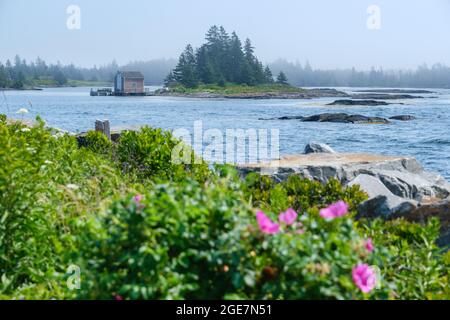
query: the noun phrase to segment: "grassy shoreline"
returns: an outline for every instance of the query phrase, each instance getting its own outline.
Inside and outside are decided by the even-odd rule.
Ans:
[[[252,86],[242,85],[228,84],[224,86],[210,84],[208,85],[200,85],[194,88],[188,88],[180,85],[169,88],[167,92],[174,93],[192,94],[201,93],[222,94],[227,95],[225,94],[262,93],[305,93],[307,90],[293,86],[273,84],[265,85]]]
[[[168,88],[164,88],[156,91],[153,95],[162,96],[186,97],[199,98],[217,98],[240,99],[306,99],[324,97],[347,97],[348,95],[344,92],[333,89],[306,89],[288,85],[272,84],[253,86],[230,84],[226,84],[225,86],[213,85],[200,85],[194,88],[188,88],[180,85]]]
[[[113,83],[107,82],[98,81],[94,81],[68,80],[67,84],[62,85],[58,85],[56,82],[52,81],[42,80],[34,81],[26,84],[21,88],[11,88],[13,87],[1,88],[0,86],[0,90],[7,91],[19,91],[38,90],[46,88],[60,88],[81,87],[109,87],[113,86]]]

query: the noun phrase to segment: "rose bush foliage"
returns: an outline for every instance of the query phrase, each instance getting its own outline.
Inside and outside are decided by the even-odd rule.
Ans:
[[[357,187],[343,188],[336,180],[324,185],[294,177],[283,183],[276,183],[267,177],[252,174],[242,181],[231,167],[209,168],[204,161],[195,166],[170,163],[171,148],[178,143],[168,132],[150,128],[127,133],[116,143],[111,143],[96,133],[88,133],[87,146],[79,148],[74,137],[46,128],[41,120],[33,127],[7,122],[6,117],[0,117],[0,298],[43,299],[199,299],[449,299],[449,255],[435,245],[440,225],[435,220],[421,226],[403,221],[359,221],[354,218],[358,204],[367,197]],[[72,264],[81,268],[80,289],[70,289],[66,282],[74,275],[67,270]]]

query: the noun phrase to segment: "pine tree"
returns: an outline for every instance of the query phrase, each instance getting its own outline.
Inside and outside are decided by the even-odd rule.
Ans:
[[[230,82],[239,83],[239,84],[244,83],[243,74],[243,66],[245,63],[245,58],[244,54],[242,50],[242,44],[239,38],[235,32],[233,32],[231,38],[229,53],[230,69]]]
[[[256,83],[257,84],[263,84],[267,82],[266,80],[266,76],[265,76],[263,64],[256,58],[255,57],[255,61],[253,65],[253,72]]]
[[[200,81],[205,84],[215,83],[217,81],[218,77],[217,73],[216,68],[213,67],[213,63],[211,60],[210,55],[208,51],[208,48],[204,45],[197,50],[196,57],[197,64],[196,67],[197,76]]]
[[[252,45],[251,40],[247,38],[245,41],[244,50],[245,57],[249,63],[253,63],[255,58],[254,55],[254,48]]]
[[[231,74],[230,67],[231,63],[229,53],[230,55],[230,50],[231,42],[230,37],[222,25],[219,29],[219,46],[220,46],[218,58],[218,64],[221,76],[219,78],[219,82],[225,82],[230,80],[232,76]]]
[[[196,61],[193,49],[191,45],[189,44],[181,55],[178,64],[173,72],[173,76],[176,82],[180,83],[186,87],[191,88],[198,86],[198,79],[196,69]]]
[[[172,87],[172,86],[176,85],[176,81],[174,76],[173,71],[171,71],[168,76],[164,79],[164,86],[167,87]]]
[[[254,54],[254,48],[251,43],[250,39],[247,38],[245,42],[244,49],[244,53],[247,66],[245,67],[246,71],[246,75],[245,76],[247,85],[254,85],[266,83],[266,78],[264,74],[264,69],[262,63],[258,60]]]
[[[289,85],[288,80],[284,72],[282,71],[280,71],[279,75],[277,77],[277,83],[283,85]]]
[[[245,83],[248,85],[252,86],[256,84],[254,73],[253,62],[254,64],[254,49],[251,43],[250,39],[247,38],[245,41],[244,48],[244,53],[245,59],[243,65],[243,83]]]
[[[5,68],[0,62],[0,88],[5,88],[9,87],[9,83],[7,73]]]
[[[55,70],[53,77],[57,84],[59,85],[63,85],[67,83],[67,79],[63,72],[61,71],[59,67]]]
[[[274,82],[273,75],[269,67],[270,66],[266,66],[264,70],[265,79],[267,83],[272,83]]]

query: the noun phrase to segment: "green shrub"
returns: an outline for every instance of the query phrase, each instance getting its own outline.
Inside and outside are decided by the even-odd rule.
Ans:
[[[17,123],[9,126],[0,123],[0,267],[2,278],[2,292],[29,282],[42,282],[53,273],[56,260],[53,250],[54,244],[58,238],[57,231],[57,211],[41,196],[53,187],[48,174],[48,167],[46,163],[50,159],[47,154],[49,133],[41,129],[31,129]]]
[[[105,135],[99,132],[93,131],[88,132],[86,136],[86,148],[102,156],[106,156],[125,174],[136,178],[136,181],[143,183],[158,181],[179,181],[188,178],[193,178],[199,181],[205,181],[210,174],[210,171],[206,162],[201,159],[196,157],[192,149],[173,137],[171,132],[148,127],[144,127],[137,131],[123,131],[117,144],[110,142]],[[178,149],[180,158],[185,158],[182,163],[178,163],[172,159],[173,153],[175,154]]]
[[[289,207],[299,210],[305,210],[312,207],[323,207],[338,200],[342,200],[349,204],[351,210],[354,211],[360,203],[367,199],[367,195],[356,186],[345,188],[336,180],[332,179],[324,185],[319,182],[303,179],[295,175],[289,177],[286,182],[276,183],[268,176],[264,176],[257,173],[250,173],[246,178],[243,184],[243,189],[248,198],[252,200],[254,206],[271,211],[279,212]]]
[[[342,298],[388,297],[388,286],[379,278],[380,288],[374,291],[372,295],[363,295],[352,281],[352,270],[360,261],[377,265],[378,259],[364,249],[364,241],[349,217],[328,221],[318,215],[318,209],[303,210],[300,219],[305,232],[301,234],[289,229],[275,235],[264,235],[258,228],[255,217],[255,211],[246,202],[237,177],[227,167],[218,169],[217,175],[205,184],[200,184],[192,179],[173,184],[158,185],[143,195],[143,200],[134,200],[132,195],[114,203],[106,213],[92,216],[88,224],[89,228],[82,235],[78,259],[85,276],[80,298],[111,299],[118,297],[126,299],[201,299],[248,298],[253,299]]]
[[[117,147],[117,158],[121,167],[127,172],[135,174],[142,181],[143,179],[164,180],[170,180],[179,181],[189,177],[193,178],[200,181],[205,181],[210,173],[207,165],[203,160],[196,158],[193,151],[189,148],[182,148],[179,153],[188,152],[188,157],[192,160],[187,164],[178,164],[172,161],[172,153],[175,147],[180,145],[181,142],[173,137],[171,132],[147,127],[143,127],[139,132],[135,131],[123,131]]]
[[[226,246],[233,249],[232,254],[240,256],[239,260],[229,260],[230,271],[233,275],[233,282],[236,292],[227,298],[264,299],[343,299],[388,298],[391,292],[389,283],[385,281],[382,272],[377,277],[377,286],[372,292],[365,294],[356,286],[352,279],[352,270],[359,264],[367,264],[376,270],[380,267],[380,260],[378,255],[367,251],[365,247],[366,239],[361,236],[350,217],[338,218],[332,221],[328,221],[320,217],[317,210],[312,209],[308,212],[304,212],[297,221],[301,223],[301,233],[299,234],[296,227],[285,227],[278,233],[274,235],[264,235],[255,227],[240,230],[240,238],[235,238]],[[275,222],[277,215],[271,215]],[[381,246],[376,250],[383,250]]]
[[[66,260],[66,253],[74,248],[74,240],[86,217],[111,201],[113,196],[133,189],[124,184],[124,178],[120,176],[118,171],[108,166],[107,162],[86,149],[78,149],[75,138],[65,135],[58,138],[52,136],[51,130],[45,129],[42,121],[36,127],[30,128],[17,123],[9,125],[0,123],[0,296],[36,298],[45,298],[62,297],[66,288],[63,276],[70,262]]]
[[[425,226],[401,221],[353,221],[355,209],[367,196],[356,187],[344,188],[335,180],[325,185],[293,177],[282,183],[276,183],[267,177],[251,174],[242,182],[231,167],[221,165],[210,171],[204,161],[197,165],[179,165],[171,162],[172,148],[179,143],[169,133],[150,128],[125,133],[117,145],[111,144],[104,137],[94,133],[88,134],[88,148],[79,148],[75,138],[67,135],[55,134],[39,120],[37,126],[29,128],[19,123],[0,122],[0,298],[49,299],[53,298],[148,299],[198,299],[246,298],[253,299],[385,299],[449,299],[450,257],[434,244],[439,232],[439,222],[432,220]],[[376,288],[364,294],[352,281],[352,269],[362,262],[380,269]],[[278,223],[278,214],[292,206],[299,214],[294,225],[280,224],[281,228],[268,235],[255,218],[257,210],[263,210],[273,223]],[[350,214],[331,220],[321,218],[319,210],[339,200],[349,203]],[[68,267],[73,264],[81,267],[81,290],[71,290],[67,287]],[[375,251],[367,251],[367,240],[373,239]],[[144,199],[132,199],[139,193]]]
[[[389,297],[404,299],[446,299],[450,298],[449,269],[442,251],[436,244],[440,229],[438,221],[432,220],[426,225],[410,223],[402,220],[386,221],[379,220],[371,221],[366,220],[357,222],[358,228],[368,238],[372,238],[378,247],[376,253],[379,266],[389,287]],[[356,186],[349,188],[342,188],[336,180],[330,180],[325,186],[319,183],[301,179],[297,176],[290,176],[286,182],[276,183],[268,177],[250,173],[246,178],[243,188],[246,194],[252,201],[254,205],[269,211],[278,212],[287,207],[291,207],[301,211],[314,210],[342,198],[349,204],[351,210],[356,210],[358,205],[368,197]]]
[[[450,261],[446,260],[450,255],[443,255],[443,249],[436,246],[436,241],[439,236],[440,223],[436,218],[429,221],[424,225],[408,222],[402,219],[390,221],[383,221],[378,219],[371,221],[364,221],[360,222],[362,229],[364,229],[367,235],[373,238],[375,242],[387,248],[389,252],[388,258],[384,261],[382,270],[387,280],[393,283],[395,287],[394,297],[401,299],[450,299]]]
[[[106,137],[106,135],[100,132],[96,131],[89,131],[86,135],[86,144],[88,149],[96,153],[101,154],[112,156],[113,146],[112,142]]]
[[[89,228],[80,237],[82,250],[78,251],[80,263],[85,276],[80,298],[111,299],[118,295],[128,299],[150,299],[211,298],[224,296],[229,288],[228,274],[221,272],[224,262],[224,243],[241,219],[251,216],[250,208],[243,203],[242,195],[229,177],[216,178],[208,182],[208,187],[193,180],[185,180],[177,184],[159,185],[144,194],[142,202],[133,200],[133,195],[114,203],[106,213],[93,216],[88,223]]]

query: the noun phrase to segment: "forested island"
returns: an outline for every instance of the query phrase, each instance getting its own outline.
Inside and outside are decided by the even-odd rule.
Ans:
[[[183,86],[187,88],[195,88],[202,84],[207,85],[216,84],[220,86],[224,86],[228,83],[242,85],[252,86],[272,84],[275,82],[272,72],[268,65],[264,66],[262,62],[256,57],[253,46],[250,39],[246,38],[244,46],[235,31],[230,36],[223,27],[212,26],[205,35],[206,43],[195,50],[189,43],[179,58],[177,66],[170,73],[165,80],[165,86],[170,87]],[[281,71],[278,75],[277,80],[277,84],[288,85],[286,75]]]
[[[172,95],[170,94],[203,97],[212,97],[216,95],[228,97],[252,97],[271,94],[271,96],[281,94],[305,94],[305,90],[289,85],[288,80],[284,72],[280,71],[275,79],[270,67],[262,63],[255,54],[251,40],[247,38],[243,45],[236,32],[228,33],[223,26],[211,26],[205,36],[206,42],[195,50],[189,43],[181,55],[175,68],[169,74],[164,81],[165,87],[156,94]]]

